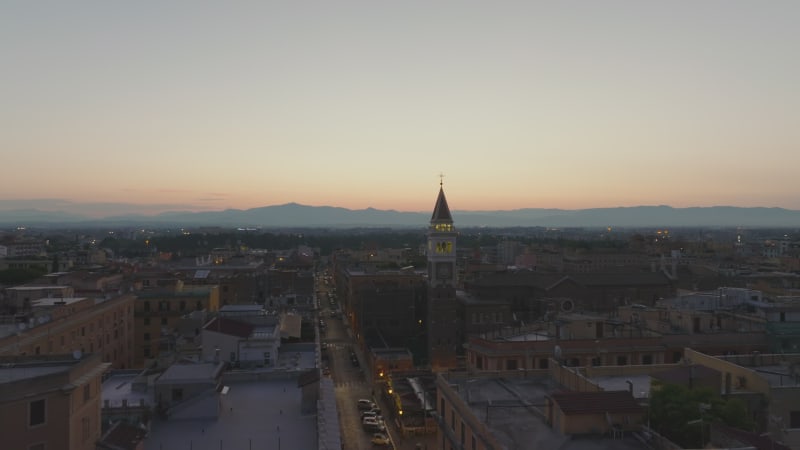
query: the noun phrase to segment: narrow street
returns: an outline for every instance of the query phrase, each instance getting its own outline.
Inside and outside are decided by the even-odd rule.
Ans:
[[[380,448],[398,450],[435,449],[435,436],[416,437],[407,439],[401,437],[395,424],[387,421],[385,434],[389,436],[391,444],[387,446],[373,445],[371,441],[373,432],[364,431],[357,403],[359,399],[368,399],[376,402],[382,411],[387,411],[388,406],[374,396],[372,381],[366,377],[363,356],[359,351],[341,317],[338,303],[330,301],[331,296],[335,297],[330,288],[324,284],[320,275],[317,289],[320,300],[320,308],[319,312],[323,361],[323,367],[329,368],[329,375],[334,381],[337,404],[341,428],[343,445],[345,450],[375,450]],[[357,367],[351,360],[354,352],[359,362]]]

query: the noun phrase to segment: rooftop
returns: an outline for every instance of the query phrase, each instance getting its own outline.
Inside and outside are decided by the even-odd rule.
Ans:
[[[782,365],[774,365],[770,366],[761,366],[753,368],[760,376],[769,382],[770,386],[777,387],[800,386],[800,375],[794,374],[793,375],[790,367]]]
[[[52,297],[50,298],[43,298],[32,301],[31,305],[35,307],[44,307],[60,305],[67,305],[80,302],[85,300],[89,297]]]
[[[639,405],[627,390],[619,391],[579,392],[560,392],[552,394],[551,397],[559,407],[566,415],[577,414],[616,413],[625,412],[640,412],[645,408]]]
[[[200,381],[213,380],[221,373],[224,363],[195,363],[191,364],[173,364],[158,378],[157,382],[172,382]]]
[[[114,373],[102,383],[101,390],[102,388],[101,397],[104,402],[108,401],[108,407],[121,407],[124,399],[128,405],[134,406],[144,402],[145,405],[154,405],[154,396],[152,390],[143,389],[137,390],[134,386],[138,373],[134,372],[124,372],[120,371]]]
[[[226,383],[229,387],[228,393],[221,397],[221,413],[216,420],[179,420],[167,421],[155,420],[148,438],[145,442],[145,450],[181,449],[205,450],[262,448],[317,449],[317,418],[315,414],[301,414],[301,391],[297,386],[297,379],[282,380]]]
[[[539,448],[571,450],[619,450],[643,448],[641,443],[633,437],[615,440],[598,436],[584,437],[563,435],[554,430],[544,422],[544,412],[545,396],[561,390],[556,383],[548,378],[538,377],[523,378],[473,378],[458,380],[450,379],[449,382],[456,385],[457,393],[469,406],[476,418],[483,423],[504,447],[508,449]]]
[[[13,382],[23,380],[69,371],[76,361],[66,362],[59,362],[39,364],[25,364],[9,366],[6,365],[0,366],[0,384]]]
[[[631,385],[633,397],[638,398],[648,398],[651,387],[651,375],[628,375],[626,376],[608,376],[590,377],[589,380],[599,386],[605,391],[631,391]]]

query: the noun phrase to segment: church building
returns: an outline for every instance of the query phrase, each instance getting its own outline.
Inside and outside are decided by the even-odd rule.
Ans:
[[[428,304],[428,356],[432,370],[439,371],[457,367],[457,356],[462,353],[463,330],[463,321],[460,317],[456,292],[456,242],[457,234],[442,186],[440,181],[440,189],[430,222],[427,235]]]

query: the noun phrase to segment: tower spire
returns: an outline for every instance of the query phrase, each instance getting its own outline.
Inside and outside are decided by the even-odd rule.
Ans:
[[[431,224],[440,223],[447,223],[452,224],[453,220],[449,208],[443,189],[443,180],[444,174],[440,174],[440,189],[431,219]]]

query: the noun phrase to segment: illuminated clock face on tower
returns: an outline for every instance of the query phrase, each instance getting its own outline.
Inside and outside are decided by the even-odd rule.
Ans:
[[[450,263],[441,262],[436,264],[436,275],[438,279],[447,280],[452,279],[452,269]]]

